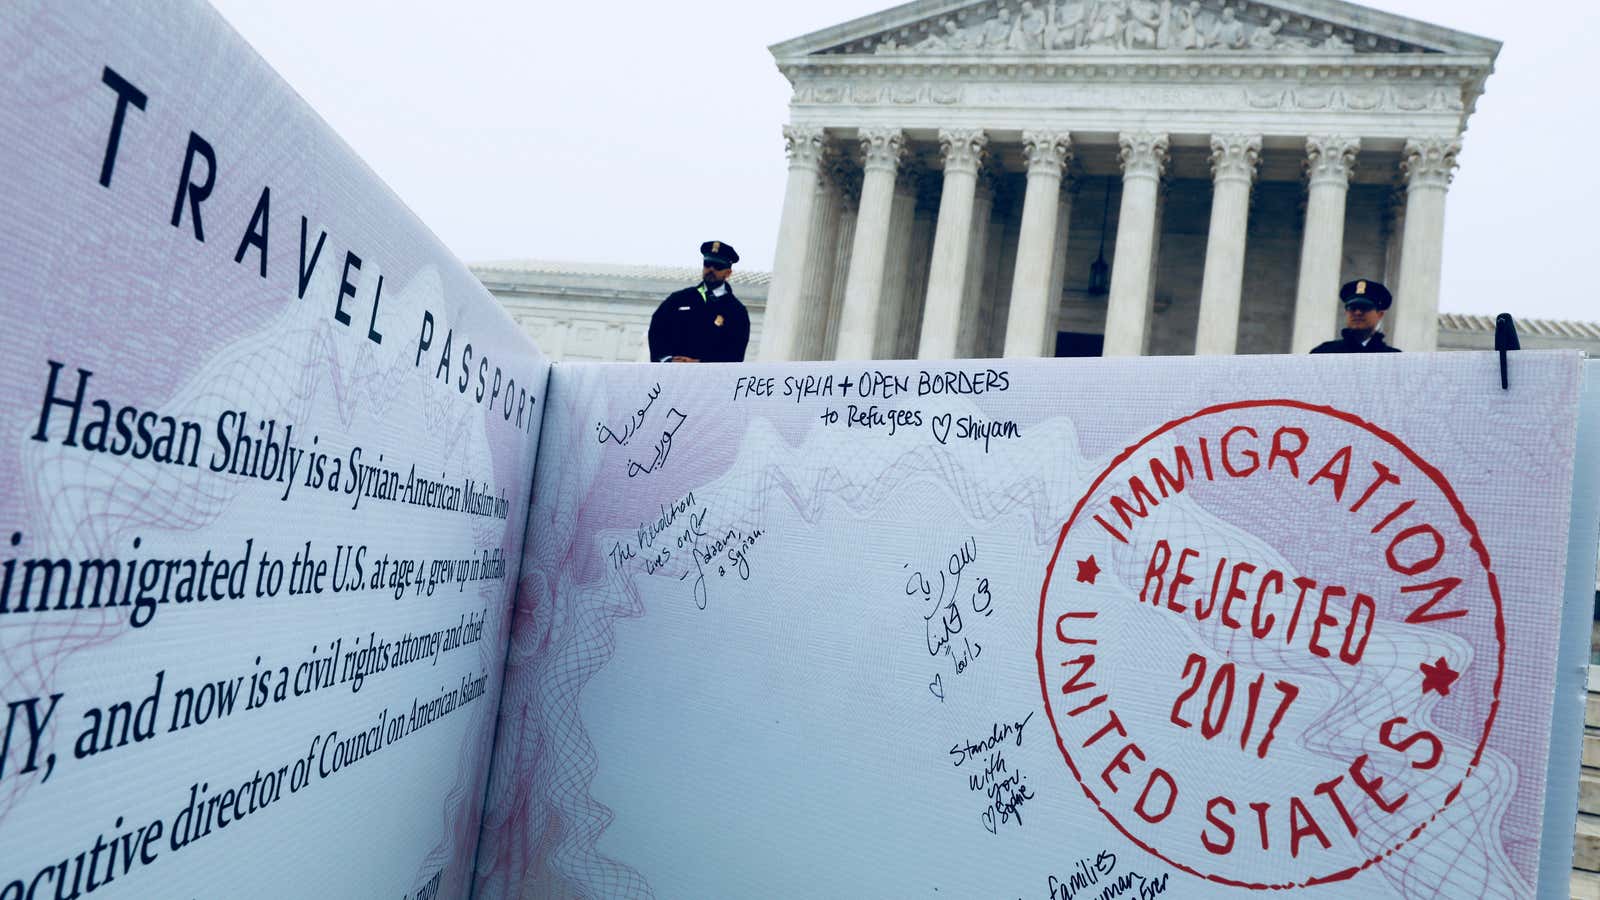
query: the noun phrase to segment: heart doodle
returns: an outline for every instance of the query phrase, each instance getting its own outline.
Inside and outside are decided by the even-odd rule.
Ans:
[[[942,702],[945,700],[944,690],[942,684],[942,674],[936,673],[934,680],[928,684],[928,690]]]
[[[930,422],[934,438],[941,444],[946,444],[953,419],[950,413],[933,416]]]

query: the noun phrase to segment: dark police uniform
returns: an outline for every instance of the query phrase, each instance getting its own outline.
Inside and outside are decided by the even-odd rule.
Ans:
[[[665,299],[653,314],[648,334],[651,360],[662,361],[674,356],[683,356],[706,362],[740,362],[744,360],[750,329],[748,313],[727,282],[712,290],[703,283],[674,292]],[[739,257],[732,247],[722,242],[710,241],[700,246],[705,262],[724,268],[736,263]]]
[[[1382,332],[1374,330],[1364,343],[1359,332],[1343,328],[1340,338],[1322,343],[1312,349],[1310,353],[1371,353],[1400,352],[1399,348],[1385,344]],[[1347,308],[1354,303],[1365,303],[1380,311],[1387,311],[1392,303],[1392,295],[1381,282],[1363,279],[1345,283],[1340,290],[1340,300]]]
[[[1359,336],[1348,329],[1342,329],[1341,338],[1325,342],[1312,349],[1310,353],[1356,353],[1401,352],[1399,348],[1385,344],[1382,332],[1376,332],[1363,344]]]

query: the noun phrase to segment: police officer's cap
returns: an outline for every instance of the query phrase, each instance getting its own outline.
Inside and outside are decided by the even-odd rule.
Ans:
[[[1348,282],[1341,287],[1339,294],[1341,302],[1348,307],[1354,302],[1364,301],[1371,304],[1377,311],[1386,311],[1392,304],[1392,294],[1381,282],[1365,279],[1360,279]]]
[[[728,268],[739,261],[739,256],[732,246],[719,241],[707,241],[701,245],[700,250],[705,263],[719,269]]]

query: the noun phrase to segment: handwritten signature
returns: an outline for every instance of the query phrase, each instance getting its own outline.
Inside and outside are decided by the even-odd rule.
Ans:
[[[758,528],[747,532],[734,528],[728,528],[722,535],[702,546],[698,540],[694,541],[691,551],[695,567],[693,572],[686,571],[679,580],[686,580],[692,574],[696,576],[693,585],[693,596],[697,608],[705,610],[708,603],[707,572],[706,567],[713,564],[716,576],[722,578],[727,576],[730,565],[741,581],[748,581],[751,573],[748,552],[766,533]]]
[[[672,448],[674,435],[686,419],[686,415],[675,408],[671,408],[666,417],[667,424],[655,446],[655,454],[653,459],[648,465],[632,460],[628,461],[627,474],[629,478],[659,470],[666,463]]]
[[[989,801],[980,816],[984,828],[992,834],[998,834],[999,827],[1014,820],[1017,826],[1021,827],[1023,823],[1021,808],[1025,802],[1035,798],[1020,769],[1011,772],[1001,750],[991,752],[983,770],[968,775],[969,790],[974,792],[983,791]]]
[[[982,825],[992,834],[997,834],[1000,826],[1014,820],[1018,826],[1022,825],[1021,807],[1035,796],[1020,770],[1011,770],[1005,758],[1003,745],[1013,741],[1018,748],[1022,745],[1025,729],[1034,713],[1030,712],[1024,719],[992,724],[990,734],[982,738],[953,744],[948,752],[954,759],[952,765],[958,767],[966,763],[978,765],[979,756],[988,755],[981,768],[968,774],[969,791],[984,793],[989,801],[981,814]]]
[[[603,444],[609,441],[624,447],[642,424],[649,410],[662,391],[659,381],[650,389],[646,403],[623,425],[621,437],[615,431],[603,422],[596,423],[597,442]]]

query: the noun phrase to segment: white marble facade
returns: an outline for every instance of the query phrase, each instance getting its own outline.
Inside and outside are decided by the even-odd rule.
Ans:
[[[648,361],[644,340],[650,314],[668,293],[695,282],[700,273],[698,268],[515,260],[472,265],[472,270],[514,318],[555,361]],[[1516,322],[1523,347],[1530,349],[1581,349],[1600,357],[1600,324],[1521,318]],[[1441,313],[1436,322],[1438,350],[1485,350],[1493,348],[1494,324],[1492,316]],[[735,269],[734,290],[751,312],[752,332],[748,357],[759,360],[770,275],[765,272]],[[1246,353],[1264,328],[1285,328],[1286,318],[1251,320],[1247,305],[1247,326],[1242,333]],[[914,358],[916,345],[904,336],[897,341],[895,358]],[[1191,351],[1157,346],[1152,351],[1164,355],[1181,355]],[[1186,335],[1175,328],[1169,336],[1172,345],[1186,344]],[[1062,327],[1090,327],[1064,320]],[[1198,269],[1199,258],[1191,260],[1191,269]]]
[[[1385,330],[1405,350],[1437,346],[1442,234],[1447,193],[1466,124],[1500,47],[1496,42],[1334,0],[1044,0],[918,1],[773,46],[773,57],[794,88],[785,141],[790,167],[760,355],[764,359],[1055,355],[1059,331],[1072,351],[1118,355],[1303,351],[1338,332],[1337,286],[1351,277],[1381,277],[1397,294]],[[1110,264],[1104,291],[1088,289],[1097,257]]]

